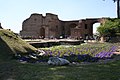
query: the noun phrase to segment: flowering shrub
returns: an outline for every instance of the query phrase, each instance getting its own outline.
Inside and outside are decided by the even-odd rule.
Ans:
[[[45,48],[43,49],[45,52],[47,56],[54,56],[61,57],[67,59],[72,62],[75,61],[79,62],[83,61],[92,62],[98,61],[98,59],[110,59],[113,54],[113,52],[117,49],[117,45],[119,45],[119,43],[112,43],[114,44],[108,43],[104,43],[106,44],[87,44],[85,45],[71,46],[72,45],[68,46],[69,45],[65,46],[65,45],[50,47],[51,48]]]
[[[111,44],[109,43],[106,43],[102,44],[87,44],[83,45],[71,46],[72,45],[68,46],[68,45],[55,46],[48,48],[40,48],[42,51],[43,49],[44,55],[42,55],[36,54],[32,52],[33,53],[29,53],[25,55],[20,55],[18,54],[17,56],[20,61],[25,61],[34,63],[37,62],[47,62],[49,58],[50,57],[54,56],[63,58],[69,60],[71,62],[96,62],[101,59],[112,59],[113,52],[115,52],[118,47],[118,45],[120,45],[119,43],[115,43]]]

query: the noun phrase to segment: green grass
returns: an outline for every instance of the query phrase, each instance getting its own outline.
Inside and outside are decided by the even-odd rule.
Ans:
[[[120,61],[117,61],[105,63],[94,63],[82,65],[81,64],[77,65],[73,65],[63,66],[53,66],[49,65],[46,63],[34,63],[36,64],[30,63],[24,63],[24,64],[17,61],[11,59],[7,60],[10,55],[11,57],[11,54],[14,54],[19,52],[24,53],[31,51],[36,50],[36,49],[25,42],[17,36],[11,31],[5,30],[0,30],[0,65],[0,80],[35,80],[120,80]]]
[[[98,64],[94,63],[85,65],[75,65],[71,64],[73,65],[63,66],[53,66],[49,65],[46,63],[38,63],[34,64],[28,63],[22,64],[15,61],[12,61],[8,62],[1,62],[0,65],[1,65],[0,68],[0,80],[14,79],[15,80],[119,80],[120,78],[120,70],[119,65],[120,67],[120,61],[111,62],[104,64],[105,63]]]
[[[3,57],[3,59],[7,59],[11,54],[22,53],[30,52],[36,50],[36,48],[35,48],[24,41],[18,36],[14,33],[11,31],[2,29],[1,31],[0,29],[0,61]]]

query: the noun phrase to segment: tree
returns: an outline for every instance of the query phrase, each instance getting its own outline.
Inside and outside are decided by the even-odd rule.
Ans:
[[[117,2],[117,18],[120,18],[120,3],[119,5],[120,1],[120,0],[114,0],[112,1]]]
[[[113,37],[117,36],[118,33],[120,33],[120,19],[110,19],[110,18],[106,20],[104,24],[100,25],[97,29],[97,30],[99,33],[101,37],[109,37],[107,36]]]
[[[101,36],[116,36],[116,33],[120,33],[120,19],[115,19],[117,18],[113,19],[110,19],[110,18],[106,20],[104,24],[100,25],[97,29],[97,30]]]

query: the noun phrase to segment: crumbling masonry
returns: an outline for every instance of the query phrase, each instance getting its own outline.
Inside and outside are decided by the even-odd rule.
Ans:
[[[81,38],[85,39],[87,35],[88,36],[92,36],[93,34],[93,24],[98,22],[102,24],[104,22],[105,18],[91,18],[78,20],[66,21],[59,20],[58,15],[53,14],[49,13],[46,13],[46,16],[44,16],[41,14],[33,13],[35,14],[31,14],[31,16],[25,20],[23,22],[22,26],[22,30],[20,31],[20,35],[24,38],[28,37],[35,38],[61,38],[59,37],[68,38],[66,37],[73,38]]]

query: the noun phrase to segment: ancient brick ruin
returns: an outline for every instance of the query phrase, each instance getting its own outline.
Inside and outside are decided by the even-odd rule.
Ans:
[[[105,18],[92,18],[77,20],[67,21],[59,20],[58,15],[53,14],[49,13],[46,13],[46,16],[44,16],[41,14],[33,13],[35,14],[31,14],[31,16],[25,20],[23,22],[22,26],[22,30],[20,31],[20,35],[24,38],[28,37],[33,38],[61,38],[59,37],[68,38],[66,37],[73,38],[81,38],[85,39],[87,35],[88,36],[92,36],[93,34],[93,24],[97,22],[101,23],[102,24],[104,22]]]

